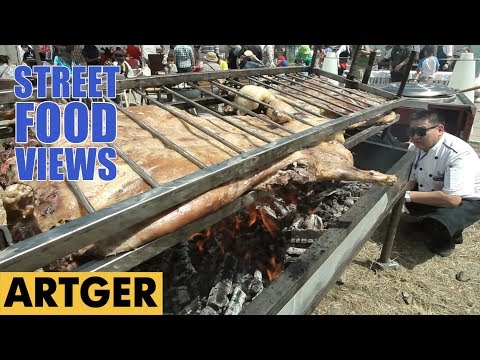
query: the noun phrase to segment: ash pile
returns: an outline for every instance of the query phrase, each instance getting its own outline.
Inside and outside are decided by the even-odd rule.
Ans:
[[[322,181],[317,183],[283,187],[272,196],[261,200],[205,229],[201,232],[194,234],[184,241],[132,269],[132,271],[149,271],[164,272],[164,313],[179,315],[236,315],[282,273],[284,269],[299,258],[310,245],[321,240],[321,235],[329,228],[335,228],[335,222],[373,185],[359,182],[329,181]]]

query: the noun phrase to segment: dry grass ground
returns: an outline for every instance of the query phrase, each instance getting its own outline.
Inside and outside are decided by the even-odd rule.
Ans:
[[[449,257],[440,257],[433,254],[423,244],[422,233],[408,231],[408,226],[399,226],[391,256],[400,266],[396,269],[378,270],[374,263],[379,258],[386,227],[386,223],[382,224],[374,235],[365,245],[315,310],[314,315],[332,314],[383,315],[403,314],[408,315],[418,314],[427,315],[480,315],[480,221],[464,230],[464,243],[456,246],[454,253]],[[480,143],[472,143],[478,154],[480,154]]]

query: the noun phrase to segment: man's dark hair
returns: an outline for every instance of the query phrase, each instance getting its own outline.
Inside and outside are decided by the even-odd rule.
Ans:
[[[422,110],[414,113],[410,116],[410,121],[421,120],[426,119],[430,124],[435,125],[445,125],[445,121],[443,115],[439,111],[431,110]]]

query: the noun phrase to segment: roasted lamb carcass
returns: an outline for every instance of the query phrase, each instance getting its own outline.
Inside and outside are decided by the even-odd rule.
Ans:
[[[96,243],[81,250],[79,254],[101,257],[134,249],[159,237],[177,230],[198,219],[218,210],[251,189],[257,187],[271,187],[278,183],[283,185],[289,178],[299,182],[315,181],[324,179],[355,180],[391,185],[396,181],[396,177],[372,171],[359,170],[354,167],[351,153],[335,140],[297,151],[280,159],[273,164],[246,174],[239,174],[238,178],[171,209],[167,210],[108,239]],[[116,145],[160,184],[164,184],[198,170],[197,166],[155,138],[124,115],[119,113]],[[131,112],[207,165],[219,163],[236,155],[234,151],[160,108],[155,106],[138,106],[129,108]],[[35,217],[41,230],[45,231],[86,214],[65,182],[31,181],[26,183],[35,191]],[[117,178],[109,183],[98,180],[76,182],[96,211],[151,189],[121,158],[116,158]],[[264,142],[216,118],[210,117],[195,117],[187,112],[176,109],[180,113],[212,131],[243,150],[247,151],[262,146]],[[246,116],[232,116],[232,120],[243,121],[244,127],[256,130],[268,139],[274,140],[287,135],[283,130],[267,125],[258,118]],[[1,155],[9,165],[1,168],[15,174],[15,163],[12,149],[8,149]],[[302,131],[309,126],[295,120],[283,124],[295,132]],[[0,173],[0,179],[14,183],[19,181],[14,176],[4,177]],[[71,146],[61,141],[56,146]],[[78,144],[78,146],[97,146],[94,144]],[[318,125],[324,120],[318,119]]]

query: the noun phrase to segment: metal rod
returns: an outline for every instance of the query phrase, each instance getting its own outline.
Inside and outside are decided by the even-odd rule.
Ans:
[[[361,99],[359,99],[349,95],[348,90],[344,88],[338,89],[340,88],[332,84],[327,81],[320,81],[320,83],[330,86],[330,88],[325,90],[327,90],[341,95],[344,97],[349,98],[357,102],[360,102],[368,106],[364,107],[363,107],[359,105],[355,105],[362,109],[371,106],[371,105]],[[302,74],[288,74],[287,76],[307,83],[312,85],[315,88],[321,88],[319,89],[325,88],[318,84],[318,81],[313,81],[314,77],[306,76]],[[300,78],[300,76],[304,77],[305,78]]]
[[[329,118],[321,115],[303,107],[302,106],[282,97],[281,101],[282,101],[295,108],[299,109],[304,112],[312,115],[321,119],[330,120],[332,120]],[[288,114],[291,116],[295,119],[302,122],[312,126],[316,126],[292,114]],[[248,99],[261,103],[263,103],[250,97],[232,90],[228,90],[245,97]],[[230,80],[230,82],[238,84],[242,86],[244,86],[245,85],[241,83],[233,80]],[[269,105],[269,106],[273,108],[273,107]]]
[[[118,110],[119,110],[124,114],[131,119],[138,125],[143,129],[147,131],[155,137],[162,141],[165,145],[174,150],[202,169],[208,166],[202,162],[189,153],[179,146],[174,143],[159,132],[155,129],[151,127],[133,114],[129,112],[122,107],[119,106],[109,99],[104,96],[104,99],[113,103],[114,103]]]
[[[320,87],[314,87],[303,84],[301,85],[303,87],[317,91],[325,95],[333,98],[333,99],[341,101],[361,109],[366,108],[361,106],[354,104],[352,104],[348,102],[344,99],[337,97],[334,96],[321,89]],[[334,92],[343,96],[345,96],[338,91],[333,91],[332,89],[332,92]],[[305,82],[305,80],[299,78],[295,78],[296,80],[300,80]],[[287,80],[292,83],[296,82],[293,80]],[[275,75],[275,77],[280,79],[279,77]],[[288,74],[287,77],[289,76]]]
[[[191,223],[172,233],[160,237],[140,247],[124,253],[89,262],[73,270],[75,272],[122,271],[127,271],[177,244],[193,234],[206,228],[216,223],[220,220],[242,209],[256,201],[263,193],[253,190],[215,212]]]
[[[242,93],[229,87],[216,82],[216,81],[211,82],[214,84],[218,87],[227,91],[234,93],[234,94],[239,95],[252,101],[254,101],[266,107],[274,109],[276,108],[271,105],[266,103]],[[310,126],[315,126],[315,125],[293,114],[288,114],[294,119]],[[318,117],[324,119],[329,119],[318,115],[313,112],[310,112],[297,105],[297,107]],[[230,80],[231,83],[234,83],[239,85],[243,87],[246,84],[243,84],[239,82],[234,80]],[[292,105],[289,101],[281,100],[287,102],[287,104]]]
[[[249,77],[250,80],[254,82],[273,89],[279,92],[292,97],[300,100],[304,102],[317,107],[317,108],[330,111],[340,116],[341,116],[345,115],[334,110],[328,109],[326,109],[318,104],[303,98],[299,96],[283,90],[278,88],[277,86],[273,86]]]
[[[405,201],[404,192],[402,194],[393,208],[391,213],[390,220],[384,244],[383,243],[381,254],[379,260],[380,263],[385,263],[389,262],[392,249],[400,218],[402,213],[402,209]]]
[[[262,76],[263,79],[275,82],[279,85],[286,87],[293,90],[314,98],[324,102],[333,106],[335,106],[345,110],[349,112],[354,112],[355,110],[336,104],[328,100],[317,96],[306,91],[301,90],[292,86],[284,84],[280,81],[270,78],[266,78]],[[342,115],[344,115],[340,113],[336,114]]]
[[[390,96],[386,95],[390,93],[387,93],[376,88],[374,88],[368,85],[364,85],[364,86],[368,86],[370,91],[371,92],[366,95],[379,95],[379,94],[375,93],[381,91],[383,93],[379,96],[387,97],[387,99],[395,98],[394,97],[394,95],[390,94]],[[331,86],[335,86],[326,81],[319,77],[313,77],[309,76],[308,78],[312,80],[313,82],[317,82]],[[357,93],[360,91],[366,91],[361,89],[356,89],[344,87],[342,90],[354,95],[361,96]],[[379,104],[383,103],[382,102],[378,100],[371,97],[368,97],[369,100],[375,102]],[[320,76],[320,73],[315,75]],[[358,99],[359,101],[363,101],[360,99]],[[354,98],[356,101],[357,99],[358,98]],[[367,105],[371,105],[369,104],[367,103]]]
[[[95,210],[89,201],[81,190],[75,182],[67,180],[64,180],[74,193],[77,198],[81,204],[88,212],[89,213],[93,213],[96,211]],[[62,166],[62,171],[63,171],[65,175],[65,170]]]
[[[416,51],[411,51],[409,59],[407,64],[406,67],[405,73],[400,84],[399,89],[397,93],[397,96],[400,97],[403,93],[404,89],[409,77],[410,71],[409,69],[411,69],[417,53]]]
[[[313,45],[313,49],[314,51],[313,53],[311,62],[310,67],[311,68],[313,69],[315,66],[316,59],[318,55],[318,45]]]
[[[200,125],[197,124],[188,118],[188,117],[169,107],[148,96],[143,92],[139,90],[135,89],[134,91],[138,93],[143,97],[152,102],[156,105],[169,112],[173,115],[181,119],[190,125],[205,133],[229,148],[240,154],[244,152],[243,150],[225,140],[216,134]],[[172,91],[164,86],[162,86],[162,89],[167,92],[171,92],[175,94],[184,100],[188,102],[190,99],[182,96]]]
[[[358,95],[359,90],[345,87],[341,89],[348,94],[340,93],[343,95],[351,98],[354,100],[362,102],[368,106],[368,107],[373,106],[361,98],[358,98],[359,96],[363,96],[369,100],[378,103],[376,104],[381,104],[382,102],[369,96],[369,95],[373,95],[369,93],[360,95],[359,93]],[[322,78],[318,77],[309,77],[310,81],[311,79],[313,83],[318,83],[336,88],[336,86],[331,84],[328,80],[323,80]],[[357,97],[350,96],[349,94],[356,95]]]
[[[371,51],[369,57],[368,62],[363,76],[362,81],[363,84],[368,84],[368,83],[371,73],[374,61],[375,61],[376,53],[376,52]]]
[[[206,72],[201,72],[179,73],[172,75],[163,75],[141,76],[134,78],[116,79],[116,88],[118,92],[128,89],[138,88],[159,87],[162,85],[175,85],[184,82],[206,81],[215,79],[236,78],[259,74],[273,74],[286,73],[300,71],[306,71],[309,69],[304,66],[291,66],[287,67],[278,67],[249,69],[229,70]],[[13,89],[5,91],[0,91],[0,104],[7,103],[14,103],[19,100],[15,95]],[[32,101],[37,99],[37,90],[34,86],[31,96],[23,101]],[[99,91],[104,91],[107,85],[104,81],[97,87]]]
[[[0,251],[0,271],[33,271],[53,261],[89,245],[115,235],[161,212],[226,182],[239,174],[254,170],[278,160],[279,158],[302,148],[329,135],[344,129],[355,123],[363,121],[403,105],[407,102],[407,98],[397,98],[377,107],[362,110],[357,113],[334,119],[328,122],[287,137],[222,162],[197,171],[170,182],[158,188],[152,189],[86,215],[43,233],[31,237]]]
[[[218,112],[208,109],[208,112],[222,120],[239,129],[259,139],[268,144],[272,141],[267,138],[252,131],[240,125],[224,116]],[[236,107],[245,112],[254,114],[254,116],[262,120],[266,120],[262,116],[247,109],[223,98],[217,95],[212,92],[205,90],[196,85],[192,83],[188,83],[193,87],[223,101],[228,104]]]
[[[150,186],[155,188],[160,186],[160,184],[158,183],[149,175],[136,163],[130,158],[128,156],[122,149],[113,143],[108,143],[107,145],[113,148],[122,159],[140,176],[143,180],[147,182]]]
[[[361,142],[371,137],[377,133],[389,127],[392,124],[387,124],[385,125],[375,125],[368,128],[362,131],[347,138],[346,139],[344,145],[347,149],[349,149],[357,145]]]
[[[345,87],[349,88],[353,88],[357,85],[353,82],[354,78],[354,74],[353,76],[354,71],[358,65],[358,60],[357,62],[358,57],[361,47],[361,45],[353,45],[352,52],[352,60],[349,71],[346,77],[350,82],[345,83]]]
[[[265,115],[261,115],[227,100],[226,100],[219,96],[214,94],[207,90],[202,89],[193,83],[188,83],[198,89],[210,95],[220,99],[225,102],[247,113],[248,115],[253,116],[274,126],[287,132],[287,133],[294,134],[295,132],[273,121],[266,116]],[[185,101],[186,101],[199,108],[210,113],[211,114],[236,127],[252,135],[257,137],[263,141],[267,143],[272,142],[265,138],[260,136],[228,119],[224,116],[208,108],[198,104],[191,100],[185,97]]]
[[[64,176],[64,180],[66,183],[70,188],[81,205],[86,209],[88,213],[93,213],[96,211],[95,210],[83,192],[78,186],[75,182],[68,180],[66,176]],[[66,167],[62,166],[60,168],[64,175],[67,173],[65,168]],[[45,148],[49,148],[50,146],[46,144],[42,143],[41,143]]]

